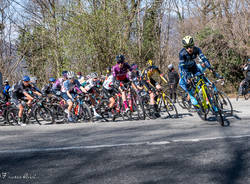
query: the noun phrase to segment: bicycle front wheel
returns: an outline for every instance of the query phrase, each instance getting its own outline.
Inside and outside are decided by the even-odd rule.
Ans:
[[[79,115],[84,122],[93,122],[93,118],[90,108],[84,103],[83,103],[79,106],[81,107],[80,110]]]
[[[51,111],[46,107],[39,107],[35,109],[34,114],[36,120],[38,124],[42,125],[47,124],[51,124],[55,123],[55,119],[53,114],[52,111]]]
[[[171,97],[169,97],[166,95],[162,95],[161,100],[163,103],[162,102],[163,107],[166,111],[168,115],[168,117],[173,118],[178,118],[178,112],[176,107],[170,98]]]

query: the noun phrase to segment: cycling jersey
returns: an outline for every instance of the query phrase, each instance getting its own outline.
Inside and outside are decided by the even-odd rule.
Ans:
[[[142,75],[143,80],[150,80],[153,76],[154,75],[156,74],[160,76],[161,72],[158,67],[153,65],[154,66],[151,66],[143,70]]]
[[[14,87],[12,91],[12,98],[17,99],[21,99],[26,96],[24,94],[26,91],[26,93],[31,94],[31,92],[36,91],[34,87],[30,84],[27,86],[24,85],[22,81],[19,81],[18,83],[14,85]]]
[[[45,85],[42,89],[42,94],[49,94],[56,93],[56,92],[53,88],[53,84],[49,84]]]
[[[104,81],[103,86],[105,89],[110,90],[112,89],[113,81],[113,77],[114,79],[113,75],[109,75],[111,76],[107,76],[109,77]]]
[[[79,76],[78,78],[78,82],[79,81],[81,85],[85,82],[85,78],[83,76]]]
[[[87,80],[85,85],[84,88],[88,91],[90,91],[93,87],[97,86],[97,82],[96,82],[91,78]]]
[[[201,74],[201,73],[195,61],[198,55],[200,59],[205,63],[206,67],[210,68],[211,67],[210,63],[206,58],[202,52],[199,48],[194,46],[193,51],[193,53],[191,54],[188,53],[185,48],[182,49],[179,54],[179,69],[181,77],[182,79],[183,77],[185,83],[187,79],[189,75],[189,73],[191,73],[197,75]]]
[[[72,84],[72,82],[69,81],[71,80],[65,80],[67,81],[63,82],[63,86],[65,91],[61,91],[64,92],[70,91],[68,92],[73,93],[80,92],[79,89],[81,86],[81,85],[78,80],[75,79]]]
[[[135,71],[131,73],[131,81],[137,86],[142,86],[141,79],[140,81],[141,73],[140,71]]]
[[[5,95],[9,95],[10,85],[8,84],[4,86],[3,93]]]
[[[161,72],[157,66],[153,65],[154,66],[151,66],[145,69],[144,70],[142,73],[142,80],[146,81],[148,82],[149,80],[150,85],[153,85],[154,87],[158,84],[153,78],[154,75],[156,75],[160,77],[166,84],[167,82],[167,81],[161,74]]]
[[[52,88],[54,89],[52,90],[59,91],[65,92],[66,90],[64,88],[63,83],[65,82],[64,78],[58,78],[55,83],[54,83]]]
[[[170,71],[168,74],[168,79],[170,84],[177,84],[179,81],[179,76],[177,72],[175,71]]]
[[[249,81],[250,81],[250,64],[248,64],[244,69],[246,72],[246,80]]]
[[[132,71],[132,69],[128,63],[124,63],[122,68],[119,67],[119,64],[115,64],[117,65],[113,66],[112,71],[114,79],[121,81],[124,81],[129,79],[128,71]]]

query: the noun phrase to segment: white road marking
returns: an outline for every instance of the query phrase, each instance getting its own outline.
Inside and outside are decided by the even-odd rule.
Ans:
[[[33,148],[29,149],[9,150],[2,150],[1,149],[0,154],[22,153],[37,152],[43,152],[60,151],[75,150],[84,149],[88,149],[107,148],[117,147],[128,146],[147,145],[165,145],[173,143],[192,142],[198,142],[211,140],[224,139],[229,139],[246,138],[250,137],[250,135],[237,135],[239,136],[235,136],[217,137],[189,139],[170,140],[168,141],[148,142],[127,143],[117,144],[96,145],[88,146],[76,146],[68,147],[48,148]]]

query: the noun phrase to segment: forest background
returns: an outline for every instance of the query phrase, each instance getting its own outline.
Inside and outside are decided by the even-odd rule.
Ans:
[[[190,35],[194,37],[195,44],[200,47],[213,66],[226,80],[226,91],[231,93],[235,91],[239,83],[244,77],[241,67],[250,57],[250,42],[249,38],[250,24],[249,0],[244,0],[0,0],[0,70],[4,77],[14,82],[18,80],[25,74],[37,77],[40,84],[45,84],[49,77],[59,77],[63,70],[81,71],[85,75],[94,70],[100,74],[105,74],[106,68],[115,64],[115,55],[124,54],[128,63],[137,63],[140,68],[144,68],[148,59],[152,59],[157,66],[166,74],[167,66],[172,62],[178,69],[178,55],[182,45],[181,41],[183,36]]]

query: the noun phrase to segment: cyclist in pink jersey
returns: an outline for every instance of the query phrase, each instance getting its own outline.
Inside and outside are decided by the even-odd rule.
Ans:
[[[125,62],[125,57],[123,55],[119,55],[115,57],[117,58],[116,59],[117,63],[112,69],[113,77],[114,82],[112,83],[115,84],[119,86],[118,88],[122,95],[122,99],[125,107],[126,112],[129,111],[129,110],[126,99],[125,92],[121,87],[121,82],[123,85],[127,85],[130,81],[129,72],[133,70],[132,69],[129,64]]]

